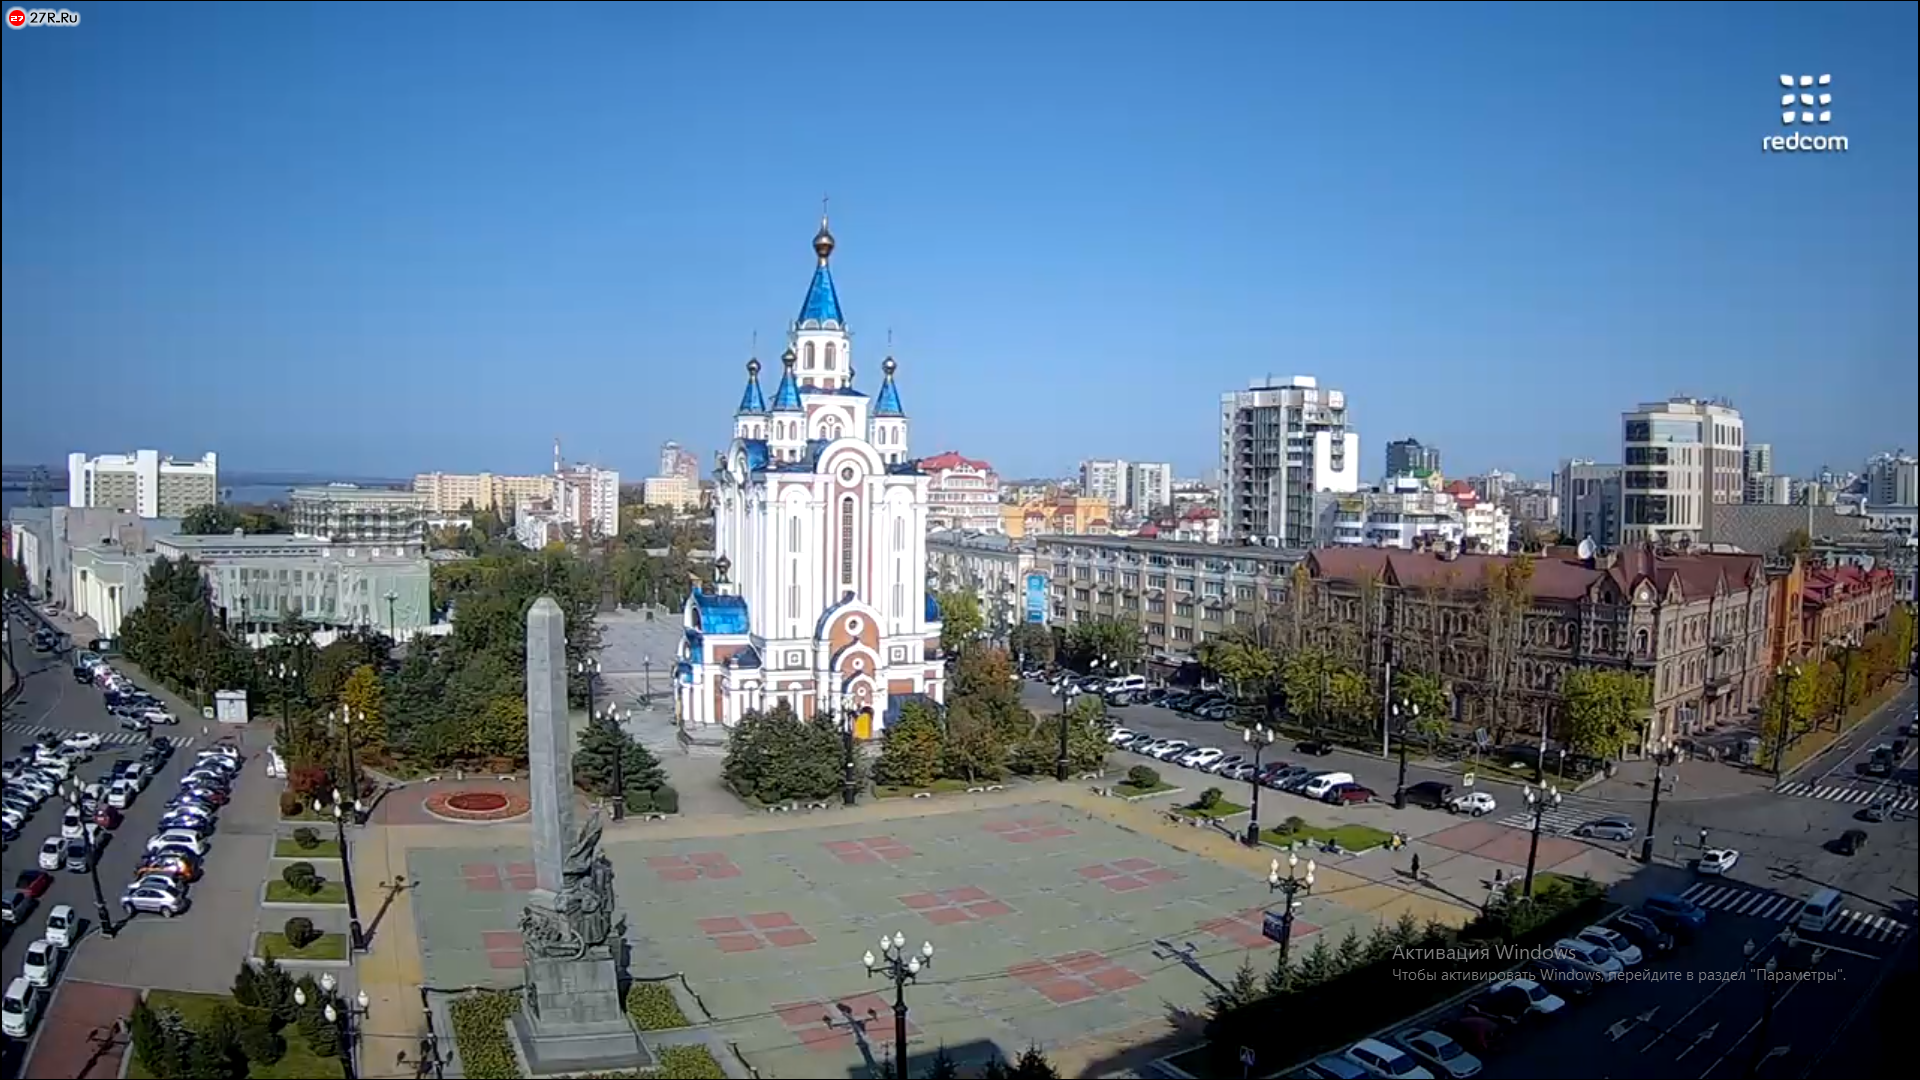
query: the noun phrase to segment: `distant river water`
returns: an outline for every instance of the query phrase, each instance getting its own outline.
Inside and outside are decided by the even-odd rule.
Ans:
[[[285,503],[291,490],[291,485],[251,485],[231,488],[226,501],[239,504]],[[28,505],[28,491],[8,489],[0,493],[3,498],[0,503],[8,513],[16,506]],[[50,504],[65,505],[66,491],[50,492],[48,497]]]

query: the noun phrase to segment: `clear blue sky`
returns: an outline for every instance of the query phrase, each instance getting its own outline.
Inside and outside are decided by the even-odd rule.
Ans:
[[[1409,434],[1442,446],[1450,473],[1500,466],[1542,476],[1563,455],[1617,458],[1619,411],[1672,392],[1731,396],[1788,469],[1840,466],[1917,439],[1916,8],[1915,4],[1418,6],[1046,5],[95,5],[78,29],[4,31],[3,456],[11,464],[150,445],[181,455],[218,449],[229,467],[375,473],[541,469],[558,434],[570,454],[644,474],[668,437],[710,454],[727,436],[753,331],[770,366],[806,287],[820,194],[832,193],[837,276],[869,393],[891,328],[917,451],[961,450],[1015,474],[1062,473],[1088,455],[1172,460],[1187,474],[1216,466],[1218,394],[1262,375],[1312,374],[1348,392],[1371,474],[1387,440]],[[1782,73],[1830,73],[1847,154],[1769,155]]]

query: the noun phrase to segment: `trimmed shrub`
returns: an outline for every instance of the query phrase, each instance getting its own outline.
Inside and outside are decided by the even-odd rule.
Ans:
[[[295,830],[292,835],[296,845],[301,849],[308,850],[316,848],[321,843],[321,838],[315,829],[303,826]]]
[[[669,986],[665,983],[636,981],[631,986],[626,1001],[626,1009],[637,1028],[643,1031],[655,1031],[686,1027],[688,1023]]]
[[[655,812],[667,814],[673,814],[679,811],[678,795],[676,790],[670,786],[663,784],[653,792],[652,807]]]
[[[1197,801],[1197,808],[1204,810],[1212,810],[1224,801],[1224,792],[1215,786],[1204,790]]]
[[[313,863],[302,861],[290,864],[282,871],[282,878],[291,889],[303,895],[310,895],[318,891],[322,882]]]
[[[287,920],[283,928],[284,935],[289,945],[296,949],[302,949],[317,940],[320,935],[310,918],[303,916],[295,916]]]
[[[283,791],[279,796],[279,808],[282,817],[290,818],[297,817],[302,813],[305,805],[303,798],[297,793],[290,791]]]
[[[1130,768],[1127,773],[1125,782],[1129,785],[1137,788],[1148,789],[1158,787],[1162,781],[1156,770],[1144,765],[1137,765]]]
[[[258,1066],[270,1066],[278,1062],[286,1052],[285,1039],[266,1023],[254,1021],[243,1024],[238,1031],[239,1048],[249,1062]]]

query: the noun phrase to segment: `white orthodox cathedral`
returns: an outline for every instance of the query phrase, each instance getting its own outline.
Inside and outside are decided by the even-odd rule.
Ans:
[[[940,611],[927,586],[926,536],[929,480],[908,456],[908,424],[895,383],[896,361],[885,358],[881,388],[873,399],[855,388],[854,356],[829,266],[835,242],[824,217],[812,243],[818,262],[797,320],[792,324],[771,406],[761,392],[758,359],[747,362],[747,384],[734,420],[733,440],[715,466],[716,581],[711,591],[695,590],[684,607],[684,633],[676,673],[677,717],[692,734],[707,726],[732,727],[743,714],[785,701],[806,718],[821,712],[850,719],[858,738],[874,738],[910,696],[944,699],[944,667],[939,655]]]

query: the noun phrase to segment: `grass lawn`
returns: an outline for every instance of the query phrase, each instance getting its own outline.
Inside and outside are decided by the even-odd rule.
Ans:
[[[1247,808],[1239,804],[1223,800],[1208,808],[1202,808],[1196,804],[1179,808],[1178,813],[1191,817],[1213,819],[1225,818],[1244,812]]]
[[[1386,845],[1391,839],[1390,833],[1370,826],[1355,824],[1326,827],[1304,824],[1291,832],[1285,832],[1280,829],[1263,830],[1261,839],[1266,843],[1283,846],[1295,841],[1318,845],[1333,839],[1346,851],[1362,851]]]
[[[346,903],[346,893],[344,885],[338,882],[323,880],[315,893],[307,894],[297,892],[283,879],[276,878],[268,881],[265,897],[266,902],[342,905]],[[276,956],[282,955],[276,951]]]
[[[952,778],[942,778],[934,781],[928,786],[901,786],[876,784],[874,790],[876,797],[883,798],[909,797],[923,791],[938,794],[965,792],[969,787],[982,786],[992,783],[1001,783],[1001,781],[970,781]]]
[[[255,955],[263,958],[268,955],[281,960],[347,960],[347,936],[341,933],[328,932],[302,949],[293,949],[282,931],[263,931],[257,934],[255,945]]]
[[[1176,785],[1163,781],[1159,782],[1154,785],[1145,787],[1137,786],[1129,782],[1123,781],[1112,786],[1112,790],[1115,794],[1124,797],[1136,797],[1148,795],[1174,790]]]
[[[274,858],[290,859],[339,858],[339,849],[337,841],[333,839],[323,839],[313,848],[303,848],[290,836],[283,836],[275,839]]]
[[[339,1058],[324,1058],[313,1054],[299,1034],[297,1026],[290,1025],[280,1030],[287,1043],[285,1056],[270,1066],[253,1066],[247,1075],[260,1080],[319,1080],[345,1076]],[[190,1026],[205,1020],[216,1006],[223,1004],[239,1012],[254,1012],[238,1005],[228,996],[156,989],[147,992],[146,1002],[154,1009],[169,1009],[179,1012]],[[136,1056],[129,1051],[126,1076],[131,1080],[154,1080],[153,1075],[142,1067]]]

